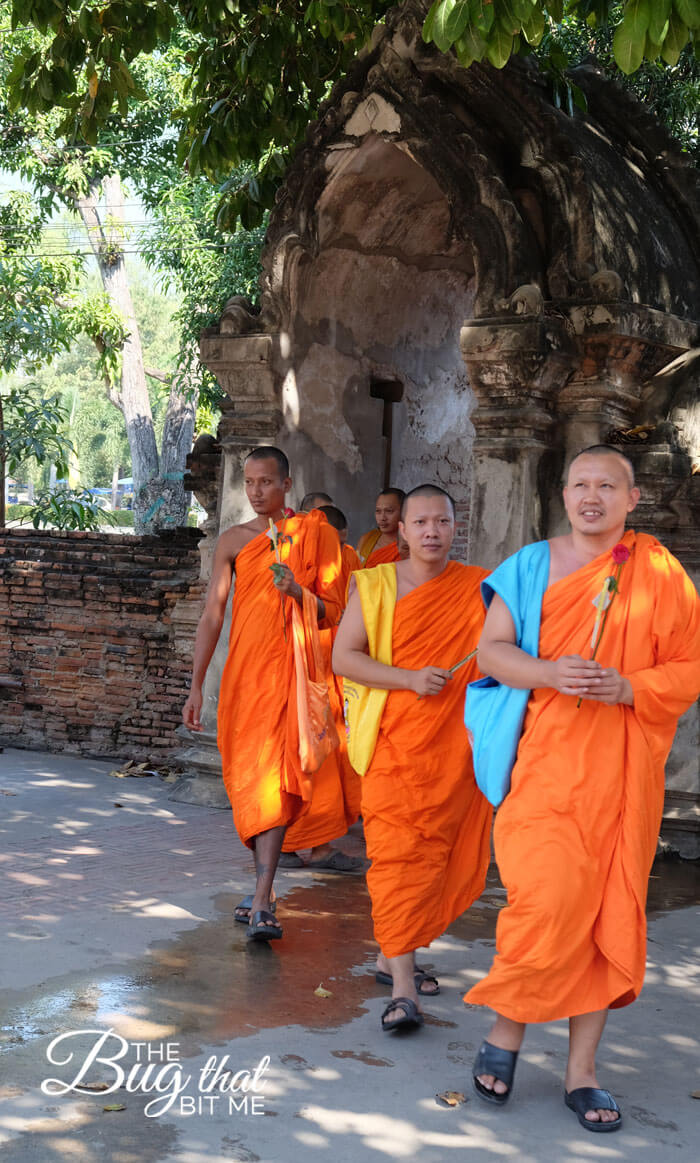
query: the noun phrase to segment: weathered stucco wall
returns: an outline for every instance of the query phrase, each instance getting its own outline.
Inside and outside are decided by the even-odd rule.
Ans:
[[[372,525],[374,498],[385,482],[384,401],[371,397],[373,379],[400,383],[403,398],[392,404],[391,483],[405,489],[428,480],[437,480],[455,495],[464,521],[469,497],[470,455],[473,431],[469,416],[474,404],[458,342],[460,322],[474,311],[473,268],[469,248],[451,238],[448,202],[433,178],[405,151],[371,133],[358,146],[336,151],[329,162],[330,176],[319,202],[318,253],[295,266],[288,288],[289,311],[281,321],[280,365],[283,423],[278,438],[294,465],[295,497],[314,487],[328,490],[348,514],[353,538]]]

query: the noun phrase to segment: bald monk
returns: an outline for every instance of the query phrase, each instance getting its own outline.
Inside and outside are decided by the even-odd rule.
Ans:
[[[348,763],[343,712],[342,684],[331,671],[331,658],[334,629],[320,630],[321,646],[326,662],[330,704],[341,744],[314,774],[312,803],[307,813],[287,830],[279,860],[279,868],[308,868],[339,873],[358,873],[364,868],[364,861],[332,847],[330,841],[343,837],[360,816],[360,780]],[[347,540],[347,522],[341,511],[329,504],[321,503],[326,494],[307,494],[302,503],[318,509],[338,534],[342,555],[339,589],[345,599],[349,577],[344,550],[352,548],[343,544],[341,533],[342,527]],[[308,860],[304,862],[299,852],[311,848]]]
[[[415,967],[415,950],[437,938],[482,892],[488,867],[491,807],[475,785],[462,702],[467,682],[478,674],[476,663],[463,661],[476,647],[484,615],[479,586],[486,571],[447,560],[455,532],[454,502],[440,487],[425,484],[409,492],[403,503],[401,529],[409,547],[409,559],[361,571],[354,576],[349,603],[337,632],[333,658],[335,672],[344,676],[351,728],[351,755],[360,770],[367,765],[362,782],[362,815],[371,867],[367,875],[376,940],[379,944],[378,979],[392,984],[392,999],[382,1014],[382,1028],[387,1032],[423,1024],[421,995],[439,992],[438,981]],[[353,720],[348,680],[361,685],[375,709],[357,724]],[[353,732],[357,729],[362,747],[368,743],[364,757],[355,754]]]
[[[245,491],[255,515],[252,520],[226,530],[218,539],[206,602],[196,635],[191,691],[183,709],[183,721],[190,730],[201,731],[202,683],[220,633],[234,574],[236,578],[229,652],[221,683],[218,712],[218,743],[222,758],[223,775],[240,839],[255,852],[256,891],[236,909],[236,920],[249,921],[247,936],[255,941],[282,937],[282,929],[274,914],[273,881],[286,829],[307,812],[312,799],[313,777],[300,770],[293,643],[291,634],[293,603],[297,603],[305,619],[302,586],[315,596],[319,627],[330,627],[338,620],[344,599],[340,586],[340,550],[337,536],[320,513],[285,518],[285,497],[291,487],[287,457],[278,448],[266,446],[255,449],[245,460]],[[270,568],[276,560],[269,528],[271,518],[278,532],[281,564],[274,572]]]
[[[474,1088],[487,1102],[506,1102],[526,1024],[569,1018],[569,1050],[564,1099],[585,1129],[599,1133],[619,1130],[622,1120],[618,1104],[598,1083],[595,1060],[608,1009],[629,1005],[641,991],[645,966],[645,906],[648,877],[656,849],[664,797],[664,767],[679,716],[693,703],[700,687],[700,601],[679,562],[651,536],[624,529],[639,498],[631,463],[615,449],[604,445],[586,449],[572,460],[563,497],[572,531],[541,545],[547,555],[537,658],[518,648],[515,621],[521,619],[516,582],[519,554],[492,573],[484,587],[492,596],[479,648],[480,668],[503,684],[531,691],[509,791],[495,819],[495,854],[509,901],[498,919],[495,961],[487,976],[467,993],[464,1001],[491,1006],[497,1017],[474,1065]],[[597,598],[607,577],[619,578],[595,660],[591,660]]]
[[[393,562],[401,559],[400,533],[399,528],[401,508],[405,495],[403,490],[396,488],[385,489],[378,497],[375,506],[376,527],[364,534],[357,546],[357,552],[364,568],[372,568],[377,565]]]
[[[305,494],[301,501],[299,511],[305,513],[311,512],[314,508],[320,508],[325,505],[333,505],[332,499],[326,492],[314,492],[312,491]]]

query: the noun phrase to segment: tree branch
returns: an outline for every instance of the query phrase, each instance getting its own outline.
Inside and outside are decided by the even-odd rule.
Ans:
[[[172,375],[150,367],[144,367],[144,372],[148,377],[159,381],[165,384],[170,385],[172,382]]]

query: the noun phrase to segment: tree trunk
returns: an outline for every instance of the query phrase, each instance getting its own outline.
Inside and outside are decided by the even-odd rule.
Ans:
[[[183,482],[185,459],[191,447],[196,407],[196,394],[190,399],[172,385],[164,432],[162,465],[158,453],[138,327],[129,286],[124,253],[123,192],[119,175],[113,174],[103,179],[102,186],[106,206],[104,223],[100,221],[98,209],[99,188],[95,187],[77,204],[97,260],[105,292],[123,320],[128,334],[123,346],[121,383],[118,391],[108,387],[109,398],[124,414],[132,464],[135,527],[137,532],[153,532],[186,524],[190,497],[185,492]]]
[[[0,443],[0,528],[4,528],[6,523],[6,455],[4,438],[5,434],[4,415],[2,397],[0,393],[0,432],[1,436]]]

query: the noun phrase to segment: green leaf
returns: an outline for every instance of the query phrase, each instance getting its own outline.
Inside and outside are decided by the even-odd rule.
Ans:
[[[455,5],[445,23],[445,33],[451,37],[451,43],[454,43],[462,34],[468,25],[470,18],[470,5],[469,0],[457,0]]]
[[[629,0],[624,12],[624,22],[628,27],[635,40],[640,39],[646,32],[649,26],[651,11],[651,0]]]
[[[688,28],[693,29],[700,29],[700,0],[673,0],[673,5],[678,15]]]
[[[670,19],[668,32],[662,46],[661,53],[663,60],[672,67],[677,64],[681,53],[689,38],[689,32],[687,26],[674,11]]]
[[[482,60],[486,50],[486,42],[476,29],[470,26],[465,31],[463,36],[459,38],[455,45],[455,47],[460,63],[465,67],[469,67],[473,62]]]
[[[545,15],[541,8],[535,7],[527,21],[523,23],[522,30],[527,42],[535,48],[541,42],[545,29]]]
[[[484,0],[471,0],[470,6],[471,20],[478,32],[485,36],[489,34],[495,21],[495,13],[493,3],[485,3]]]
[[[433,30],[435,15],[443,0],[434,0],[430,8],[423,25],[422,34],[422,38],[425,43],[431,43],[433,38]]]
[[[513,37],[504,30],[500,23],[497,23],[494,28],[488,41],[486,50],[487,56],[490,62],[495,68],[500,69],[504,68],[511,56],[513,45]]]
[[[639,67],[643,58],[646,35],[644,31],[636,35],[625,19],[616,29],[613,39],[613,54],[616,62],[623,73],[629,75],[635,72]]]
[[[450,48],[453,42],[453,38],[448,29],[449,18],[456,5],[457,0],[442,0],[440,5],[435,14],[432,31],[433,35],[433,42],[440,51],[447,52]]]
[[[670,16],[672,5],[672,0],[654,0],[651,10],[648,28],[648,34],[651,40],[658,44],[662,43],[668,30],[668,20]]]

